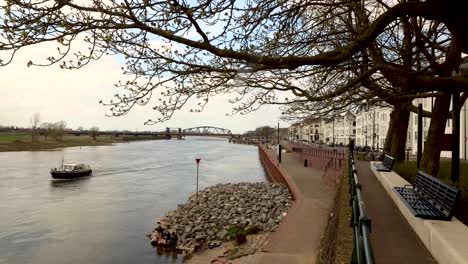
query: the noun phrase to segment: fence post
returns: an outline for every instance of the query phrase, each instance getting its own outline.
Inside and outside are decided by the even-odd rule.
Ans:
[[[362,199],[361,186],[358,181],[357,174],[356,165],[354,161],[354,141],[350,139],[348,158],[349,187],[350,199],[350,205],[352,208],[352,213],[350,221],[350,225],[353,230],[353,248],[350,262],[359,264],[363,263],[370,264],[374,264],[374,259],[372,247],[370,241],[371,220],[367,217]]]

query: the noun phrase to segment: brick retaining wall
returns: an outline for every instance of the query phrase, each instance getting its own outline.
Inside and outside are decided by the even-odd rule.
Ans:
[[[284,184],[287,186],[293,195],[295,200],[299,200],[301,195],[297,187],[288,174],[279,165],[278,161],[272,159],[270,155],[268,155],[267,150],[262,145],[258,145],[259,156],[262,164],[267,174],[272,181]]]

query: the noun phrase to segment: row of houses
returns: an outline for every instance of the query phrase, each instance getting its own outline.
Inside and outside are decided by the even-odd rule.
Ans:
[[[354,113],[349,112],[332,118],[308,118],[289,127],[288,133],[289,139],[311,142],[317,142],[325,144],[343,145],[347,145],[350,139],[354,139],[356,146],[370,146],[376,148],[383,148],[389,127],[391,108],[385,107],[373,107],[367,110]],[[461,109],[460,120],[460,158],[467,160],[467,155],[468,133],[467,129],[468,117],[468,103],[465,103]],[[418,130],[417,123],[417,114],[411,113],[407,134],[407,138],[406,147],[412,155],[416,155]],[[414,105],[422,104],[424,110],[430,111],[433,108],[434,102],[432,98],[422,98],[413,100]],[[423,118],[423,141],[427,138],[430,122],[430,118]],[[445,134],[452,134],[452,120],[448,119]],[[443,151],[441,156],[446,157],[451,157],[451,152],[447,151]]]
[[[289,127],[289,135],[290,139],[312,142],[318,142],[326,144],[332,143],[335,145],[347,145],[352,138],[358,146],[373,146],[376,148],[383,146],[388,128],[389,115],[392,110],[388,108],[376,107],[366,111],[362,111],[356,114],[350,112],[331,118],[308,118]]]

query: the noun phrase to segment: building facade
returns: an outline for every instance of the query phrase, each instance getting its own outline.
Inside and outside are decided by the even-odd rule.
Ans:
[[[369,146],[377,149],[381,149],[385,144],[385,140],[387,135],[390,118],[391,108],[383,107],[372,107],[367,110],[361,111],[356,114],[356,145],[361,146]]]
[[[468,118],[468,103],[465,102],[461,109],[460,114],[460,158],[467,161],[468,155],[468,132],[467,128]],[[410,119],[408,128],[407,143],[407,147],[412,155],[417,155],[418,125],[418,115],[414,113],[410,113]],[[413,101],[413,105],[417,105],[422,104],[423,110],[428,111],[432,111],[434,105],[435,99],[431,98],[418,98]],[[430,123],[430,118],[422,117],[423,141],[423,151],[424,149],[424,144],[428,135]],[[452,134],[453,122],[450,117],[447,121],[445,129],[445,134]],[[451,157],[451,151],[441,151],[441,157]]]
[[[293,140],[303,140],[309,142],[321,142],[325,143],[330,142],[339,145],[347,145],[350,139],[354,139],[356,146],[369,146],[380,150],[384,147],[389,125],[392,108],[388,107],[372,107],[367,110],[357,112],[356,114],[350,113],[338,116],[332,119],[324,118],[310,118],[305,122],[296,123],[289,127],[289,138]],[[461,109],[460,116],[460,158],[464,160],[468,160],[468,103],[465,102]],[[411,112],[408,126],[406,147],[411,155],[416,155],[417,149],[418,128],[417,124],[418,120],[417,114]],[[413,105],[417,105],[422,104],[423,109],[427,111],[431,111],[434,105],[435,99],[431,98],[421,98],[413,100]],[[430,124],[430,118],[423,118],[423,145],[427,137]],[[448,119],[445,130],[445,134],[452,134],[453,124],[452,119]],[[451,151],[442,151],[441,157],[451,157]]]
[[[300,123],[296,123],[290,126],[289,131],[290,134],[289,139],[311,142],[332,143],[346,145],[348,144],[350,139],[356,140],[356,123],[355,116],[349,112],[348,113],[332,118],[309,118]]]

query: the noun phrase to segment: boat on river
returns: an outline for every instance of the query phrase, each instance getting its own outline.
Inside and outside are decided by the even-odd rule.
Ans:
[[[72,179],[81,177],[88,176],[92,173],[92,171],[91,167],[87,164],[79,163],[73,163],[63,164],[63,161],[62,164],[59,168],[54,168],[50,171],[52,178],[57,179]]]

